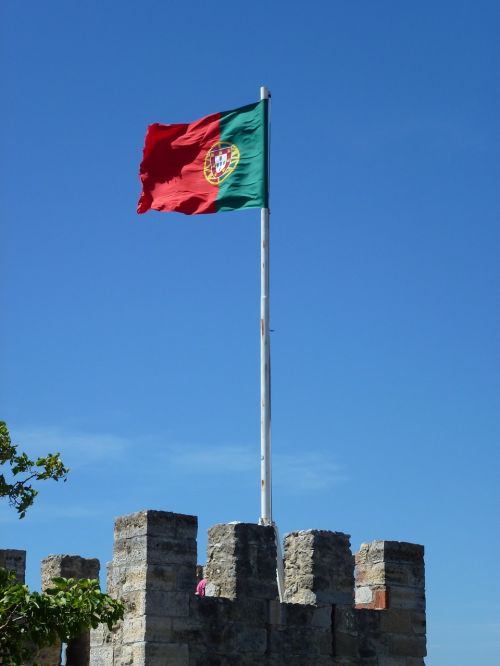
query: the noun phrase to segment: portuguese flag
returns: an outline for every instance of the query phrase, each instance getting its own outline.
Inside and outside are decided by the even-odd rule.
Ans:
[[[140,176],[143,188],[138,205],[137,213],[144,213],[151,209],[161,211],[175,211],[187,214],[213,213],[244,208],[264,208],[268,206],[267,146],[268,142],[267,99],[230,111],[216,113],[188,124],[153,124],[148,127],[140,170]]]

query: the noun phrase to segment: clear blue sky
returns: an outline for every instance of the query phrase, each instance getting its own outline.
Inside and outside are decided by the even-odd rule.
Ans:
[[[2,97],[1,114],[1,413],[17,442],[33,453],[59,449],[72,471],[67,484],[47,484],[26,519],[20,522],[6,506],[0,510],[1,545],[28,549],[28,581],[37,587],[39,560],[47,554],[65,552],[111,559],[113,517],[148,507],[199,515],[199,561],[203,561],[207,527],[216,522],[259,518],[259,212],[248,211],[196,217],[153,213],[137,217],[138,170],[147,123],[182,122],[255,101],[262,83],[272,90],[272,304],[274,514],[282,532],[313,527],[350,532],[354,548],[377,537],[426,544],[429,666],[496,666],[500,652],[499,515],[499,131],[500,4],[496,1],[218,2],[46,2],[4,0],[0,11]]]

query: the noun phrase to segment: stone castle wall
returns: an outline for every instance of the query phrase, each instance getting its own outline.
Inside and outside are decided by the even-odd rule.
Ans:
[[[245,523],[218,524],[209,530],[205,571],[207,597],[196,597],[197,517],[158,511],[144,511],[116,519],[113,558],[107,573],[107,592],[126,602],[125,618],[113,633],[102,627],[68,645],[67,666],[305,666],[423,666],[426,652],[424,554],[422,545],[378,540],[364,545],[354,559],[347,534],[320,530],[308,530],[287,534],[284,541],[285,603],[279,603],[276,579],[276,546],[274,528]],[[53,556],[43,562],[43,576],[95,577],[98,572],[98,561],[66,556]],[[58,666],[60,650],[55,650],[43,662],[44,666]],[[9,560],[16,563],[18,574],[24,563],[20,555]]]

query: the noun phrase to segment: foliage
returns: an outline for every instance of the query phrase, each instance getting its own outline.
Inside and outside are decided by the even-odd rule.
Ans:
[[[0,665],[5,666],[23,666],[30,663],[40,648],[68,641],[80,635],[84,629],[94,628],[103,623],[110,628],[123,617],[124,607],[121,601],[115,600],[100,591],[98,580],[54,578],[52,582],[53,586],[44,593],[31,592],[27,586],[16,581],[15,574],[0,567]],[[33,481],[66,479],[69,470],[65,467],[58,454],[48,454],[33,461],[24,453],[18,453],[17,446],[13,445],[5,422],[0,421],[0,465],[7,465],[9,478],[0,473],[0,498],[7,498],[11,506],[17,510],[20,519],[24,517],[28,508],[32,505],[38,492],[32,485]]]
[[[32,482],[52,479],[57,481],[61,479],[65,481],[69,470],[65,467],[58,454],[49,453],[43,457],[38,457],[35,461],[30,459],[26,453],[18,453],[17,446],[12,444],[8,429],[4,421],[0,421],[0,466],[8,465],[8,478],[4,473],[0,473],[0,498],[6,497],[12,507],[16,509],[20,518],[24,518],[26,511],[33,503],[38,491],[32,486]]]
[[[55,644],[59,641],[66,642],[78,636],[86,628],[95,628],[103,622],[111,629],[118,620],[123,618],[123,604],[100,592],[98,580],[53,578],[53,587],[44,593],[30,592],[27,586],[16,582],[15,575],[0,567],[0,662],[6,666],[21,666],[32,659],[39,648]]]

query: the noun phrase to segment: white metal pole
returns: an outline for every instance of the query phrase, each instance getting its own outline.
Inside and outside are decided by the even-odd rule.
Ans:
[[[270,398],[270,354],[269,311],[269,208],[261,208],[261,314],[260,318],[261,336],[260,356],[261,398],[261,511],[260,524],[267,525],[272,525],[271,472],[271,427]],[[260,89],[260,100],[269,100],[269,90],[263,85]]]
[[[261,349],[261,511],[260,524],[274,526],[277,555],[277,584],[280,601],[284,602],[284,571],[279,532],[272,518],[272,488],[271,465],[271,397],[270,374],[270,337],[269,316],[270,312],[269,285],[269,222],[270,212],[268,207],[261,209]],[[260,89],[260,100],[268,100],[270,96],[267,88],[263,85]],[[267,147],[267,167],[266,172],[267,178],[266,189],[269,185],[269,147]],[[266,114],[266,123],[269,118]]]

